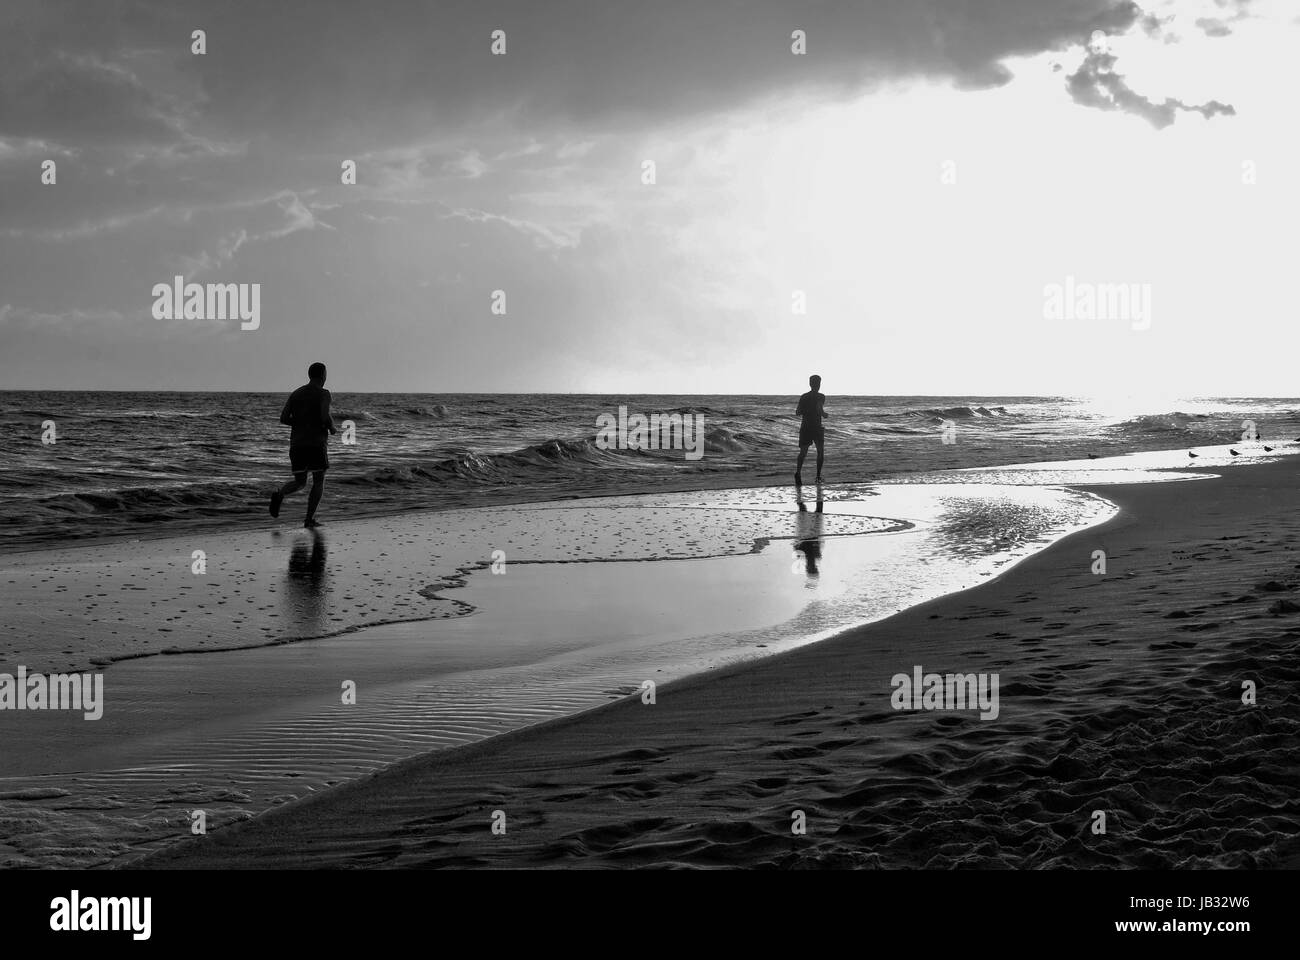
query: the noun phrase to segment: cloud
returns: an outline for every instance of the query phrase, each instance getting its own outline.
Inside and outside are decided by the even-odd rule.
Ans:
[[[951,133],[966,107],[988,143],[1005,144],[1003,132],[1046,126],[1063,136],[1084,118],[1063,99],[1059,85],[1080,63],[1079,39],[1094,30],[1128,34],[1148,53],[1170,7],[1104,0],[749,0],[728,4],[683,0],[607,4],[581,0],[440,0],[439,5],[373,0],[364,17],[339,0],[248,5],[176,0],[73,5],[61,0],[3,0],[0,28],[0,284],[12,307],[0,313],[8,332],[47,317],[63,343],[78,322],[99,351],[90,308],[114,308],[151,331],[147,293],[177,272],[202,280],[264,280],[269,321],[255,352],[237,339],[224,354],[179,332],[175,368],[111,351],[123,383],[152,381],[185,370],[237,369],[240,384],[267,383],[307,328],[350,350],[358,316],[373,318],[374,343],[438,343],[464,336],[464,353],[496,357],[488,332],[462,329],[489,289],[510,287],[512,312],[530,321],[510,337],[522,370],[582,370],[582,342],[652,324],[708,327],[697,349],[767,347],[752,325],[781,303],[787,274],[809,273],[845,287],[842,315],[853,317],[858,269],[839,272],[863,237],[836,243],[834,228],[790,244],[793,226],[839,223],[832,214],[871,184],[900,182],[875,173],[920,148],[911,137],[924,127]],[[1253,105],[1247,93],[1156,88],[1125,48],[1126,80],[1113,59],[1089,58],[1069,80],[1074,99],[1097,109],[1135,112],[1160,128],[1184,111],[1231,113],[1224,103],[1154,102],[1129,87]],[[35,340],[20,332],[0,343],[3,372],[66,382],[78,366],[63,353],[19,362]],[[956,91],[998,87],[1023,70],[1026,89],[1043,51],[1060,54],[1066,68],[1027,110],[998,110],[1021,96],[1022,86],[969,98]],[[860,132],[831,152],[854,163],[816,159],[826,126],[799,126],[796,118],[823,111]],[[34,160],[46,146],[65,151],[57,189],[32,189]],[[358,383],[389,384],[387,354],[358,349]],[[469,364],[450,354],[438,373],[473,387]],[[647,190],[636,179],[643,156],[660,162],[661,185]],[[509,54],[492,58],[486,41],[496,26],[508,31]],[[198,25],[208,30],[208,55],[191,56],[188,33]],[[1156,139],[1144,125],[1124,123],[1116,138]],[[791,54],[790,32],[807,30],[808,55]],[[338,182],[344,159],[358,161],[357,185]],[[1250,39],[1243,36],[1206,45],[1227,55]],[[404,383],[435,382],[412,359]],[[1194,14],[1227,20],[1233,12],[1207,3]]]
[[[198,255],[181,257],[183,274],[189,278],[218,269],[233,260],[238,252],[247,244],[279,239],[301,231],[318,229],[335,230],[332,226],[320,220],[296,193],[284,192],[251,204],[240,204],[238,207],[274,205],[284,214],[286,220],[283,224],[254,233],[243,227],[230,231],[220,238],[212,250],[203,250]]]
[[[148,208],[94,220],[84,220],[71,226],[33,230],[26,230],[15,228],[0,229],[0,236],[10,238],[23,238],[54,243],[85,239],[119,231],[152,218],[168,215],[168,211],[163,206],[153,206]]]
[[[190,278],[213,271],[230,262],[249,239],[247,230],[239,230],[221,238],[212,252],[205,250],[194,256],[185,256],[181,258],[181,274]]]
[[[555,155],[558,160],[569,160],[578,159],[584,156],[594,148],[596,142],[589,140],[584,141],[566,143],[557,149]]]
[[[1224,21],[1213,18],[1199,18],[1195,21],[1195,25],[1203,31],[1207,36],[1216,37],[1223,37],[1231,34],[1232,30]]]
[[[1221,37],[1230,35],[1232,30],[1229,24],[1245,19],[1250,16],[1249,7],[1252,0],[1215,0],[1216,6],[1223,10],[1231,9],[1231,15],[1226,17],[1201,17],[1194,22],[1209,37]]]
[[[43,332],[76,331],[89,328],[101,333],[107,328],[119,328],[132,319],[119,310],[92,309],[76,309],[60,312],[43,312],[24,307],[14,307],[11,303],[0,304],[0,327],[12,329]]]
[[[908,77],[948,78],[965,89],[1006,83],[1005,58],[1059,48],[1088,29],[1127,29],[1142,13],[1130,0],[1007,0],[979,5],[963,0],[842,0],[799,6],[784,0],[748,0],[742,7],[689,0],[597,5],[585,0],[450,0],[437,4],[374,0],[362,18],[351,0],[280,0],[273,5],[215,5],[205,0],[125,0],[110,5],[61,0],[7,0],[0,30],[0,135],[163,143],[194,137],[215,144],[269,138],[328,150],[390,140],[393,129],[455,131],[504,117],[521,135],[561,129],[624,128],[736,108],[794,88],[827,88],[850,96],[874,85]],[[188,33],[200,23],[208,32],[208,54],[191,56]],[[489,37],[498,27],[508,33],[507,55],[492,56]],[[795,28],[807,33],[807,55],[795,56],[789,48]]]
[[[147,82],[129,65],[123,51],[72,50],[42,42],[46,35],[28,36],[11,22],[0,25],[0,135],[38,138],[84,145],[118,142],[168,143],[183,137],[201,104],[190,102],[174,88]]]
[[[576,246],[581,238],[580,232],[570,232],[528,220],[492,213],[477,209],[457,208],[444,215],[444,219],[459,219],[474,223],[502,223],[531,238],[538,248],[570,248]]]
[[[37,138],[17,137],[10,138],[0,137],[0,163],[12,160],[26,160],[32,158],[76,157],[76,151],[54,142]]]
[[[442,169],[451,175],[468,179],[476,179],[482,176],[489,169],[488,165],[477,150],[462,151],[458,156],[445,162]]]
[[[1199,113],[1207,119],[1219,114],[1236,115],[1233,106],[1215,100],[1199,105],[1191,105],[1177,99],[1166,99],[1158,104],[1132,90],[1121,75],[1114,70],[1117,57],[1095,47],[1090,50],[1077,71],[1067,78],[1067,88],[1073,100],[1081,105],[1106,110],[1118,110],[1142,117],[1160,130],[1174,123],[1179,111]]]
[[[310,230],[318,227],[330,230],[335,229],[317,218],[296,193],[286,192],[271,198],[287,216],[288,220],[284,226],[269,231],[254,239],[260,240],[280,238],[302,230]]]
[[[248,238],[254,240],[274,239],[317,227],[332,230],[331,226],[317,218],[295,191],[282,191],[268,197],[232,201],[221,203],[180,207],[159,205],[91,220],[83,220],[69,226],[38,229],[7,228],[0,231],[0,237],[19,238],[56,243],[87,239],[122,231],[149,220],[159,219],[174,223],[189,223],[202,216],[274,206],[284,215],[285,222]],[[324,205],[323,209],[338,205]]]

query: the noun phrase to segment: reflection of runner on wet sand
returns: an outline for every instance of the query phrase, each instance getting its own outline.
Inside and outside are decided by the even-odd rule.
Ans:
[[[317,529],[311,529],[309,537],[298,536],[294,541],[290,552],[285,582],[285,596],[289,615],[298,626],[309,630],[317,630],[323,626],[327,615],[326,589],[327,575],[326,565],[327,545],[323,534]]]
[[[823,509],[823,500],[822,487],[818,485],[815,509],[814,513],[809,513],[801,491],[797,492],[796,497],[799,514],[796,520],[796,539],[793,549],[804,556],[805,572],[809,578],[819,577],[818,563],[822,557]]]

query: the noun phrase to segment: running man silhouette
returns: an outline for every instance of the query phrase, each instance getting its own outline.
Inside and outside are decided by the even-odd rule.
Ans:
[[[280,423],[291,427],[289,457],[294,478],[271,495],[270,516],[278,517],[283,497],[306,487],[308,471],[312,473],[313,483],[309,496],[304,527],[313,528],[319,525],[314,517],[322,496],[325,473],[329,466],[327,452],[328,435],[337,433],[330,412],[331,395],[325,388],[326,366],[318,361],[308,368],[309,382],[295,390],[286,401],[279,418]]]
[[[821,377],[813,374],[809,379],[811,390],[800,397],[795,414],[802,417],[799,436],[799,449],[795,477],[796,485],[802,485],[801,471],[810,445],[815,444],[817,448],[816,474],[816,483],[822,483],[822,470],[824,458],[824,433],[823,422],[828,416],[824,411],[825,396],[819,392]]]

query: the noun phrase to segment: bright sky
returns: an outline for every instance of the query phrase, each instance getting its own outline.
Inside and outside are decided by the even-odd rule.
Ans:
[[[273,389],[299,383],[310,360],[326,361],[335,390],[797,393],[814,370],[829,394],[1300,395],[1289,363],[1298,311],[1290,294],[1300,163],[1293,96],[1300,87],[1300,17],[1293,4],[1268,0],[1173,0],[1136,5],[1105,0],[1008,0],[973,13],[965,0],[883,0],[817,6],[754,0],[741,15],[691,1],[590,4],[463,1],[434,6],[286,3],[212,15],[200,5],[140,3],[121,15],[44,2],[8,4],[0,22],[0,388]],[[242,331],[237,321],[154,319],[152,287],[179,274],[196,283],[261,283],[261,327]],[[1047,319],[1045,287],[1072,285],[1135,284],[1150,290],[1150,318]],[[490,32],[506,30],[506,56],[490,55]],[[339,183],[344,159],[358,162],[357,185]],[[807,31],[807,55],[790,53],[793,29]],[[207,29],[207,54],[189,52],[195,28]],[[57,183],[41,185],[41,162],[57,162]],[[492,314],[493,290],[506,291],[506,315]],[[643,161],[655,162],[656,183],[642,183]]]

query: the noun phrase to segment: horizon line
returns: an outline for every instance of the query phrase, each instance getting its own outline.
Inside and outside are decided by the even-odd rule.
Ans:
[[[655,397],[781,397],[800,395],[797,391],[767,392],[676,393],[606,392],[490,390],[486,391],[376,390],[336,390],[344,394],[457,396],[543,396],[608,397],[626,396]],[[281,394],[292,389],[283,387],[270,389],[130,388],[0,388],[0,394],[25,393],[138,393],[181,394]],[[1071,394],[884,393],[880,394],[833,393],[829,396],[849,398],[907,398],[936,399],[941,398],[1055,400],[1090,401],[1112,399],[1095,395]],[[1277,394],[1239,395],[1200,394],[1172,397],[1167,399],[1192,401],[1215,400],[1269,400],[1290,399],[1300,401],[1300,395]]]

